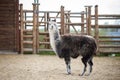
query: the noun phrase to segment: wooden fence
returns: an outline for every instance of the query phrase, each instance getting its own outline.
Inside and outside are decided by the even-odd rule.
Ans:
[[[92,6],[85,6],[85,11],[77,12],[66,11],[62,5],[59,11],[39,11],[39,4],[35,3],[34,5],[33,3],[33,10],[23,10],[23,6],[24,5],[20,4],[20,21],[21,39],[21,51],[22,55],[25,51],[32,51],[34,54],[39,52],[40,51],[51,51],[52,49],[50,48],[49,37],[48,30],[49,24],[49,20],[56,20],[56,21],[58,24],[60,31],[61,34],[74,34],[72,33],[79,35],[91,35],[95,37],[97,43],[98,49],[98,53],[103,53],[116,52],[120,52],[119,47],[120,49],[120,44],[114,45],[103,45],[102,41],[103,42],[106,43],[110,42],[109,44],[112,42],[120,42],[120,35],[116,36],[108,36],[102,35],[101,37],[100,33],[101,29],[106,28],[115,28],[120,29],[120,25],[99,25],[99,20],[112,19],[120,19],[120,15],[98,15],[98,8],[97,4],[94,8],[94,15],[91,14],[91,10]],[[107,39],[106,41],[106,38],[117,38],[118,40],[111,39],[109,40]],[[111,48],[115,48],[116,49],[111,49]],[[107,47],[107,51],[106,49]]]
[[[0,0],[0,52],[15,52],[19,51],[19,35],[18,37],[19,33],[18,35],[19,31],[19,25],[18,14],[19,0]]]

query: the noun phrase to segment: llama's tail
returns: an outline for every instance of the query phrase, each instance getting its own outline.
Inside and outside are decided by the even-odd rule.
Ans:
[[[97,49],[98,51],[96,40],[94,43],[94,55],[98,54],[97,53]]]

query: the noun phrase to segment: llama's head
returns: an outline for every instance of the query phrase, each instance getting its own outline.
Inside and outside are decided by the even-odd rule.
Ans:
[[[53,36],[54,38],[54,40],[59,40],[60,38],[58,27],[56,22],[49,22],[49,32],[50,36]]]
[[[52,32],[50,31],[55,32],[58,30],[58,26],[57,26],[56,22],[51,22],[53,21],[49,22],[49,31]]]

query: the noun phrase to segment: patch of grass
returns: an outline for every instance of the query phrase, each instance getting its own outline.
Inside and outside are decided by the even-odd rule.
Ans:
[[[54,55],[56,54],[52,51],[41,51],[37,54],[40,55]]]
[[[32,52],[24,52],[24,54],[32,54]]]
[[[40,51],[40,52],[36,54],[40,55],[54,55],[56,54],[52,51]],[[27,51],[29,52],[24,52],[25,55],[29,54],[33,54],[33,52],[31,52]]]
[[[107,57],[109,55],[106,53],[101,53],[97,56],[102,57]]]
[[[118,54],[115,54],[115,56],[120,57],[120,53],[116,53]]]

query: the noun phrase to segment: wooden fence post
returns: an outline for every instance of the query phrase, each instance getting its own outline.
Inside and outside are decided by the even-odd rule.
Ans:
[[[88,6],[88,35],[91,35],[91,7],[93,6]]]
[[[39,5],[39,0],[37,0],[36,7],[36,12],[37,18],[36,16],[37,20],[36,23],[37,21],[36,30],[36,50],[38,54],[39,50],[39,7],[40,3]]]
[[[81,14],[81,22],[84,23],[84,10]],[[82,24],[81,27],[81,34],[84,34],[84,24]]]
[[[86,17],[86,33],[88,36],[88,11],[86,6],[85,5]]]
[[[64,25],[65,27],[64,18],[64,6],[61,6],[61,34],[64,34]]]
[[[44,31],[47,31],[47,22],[46,24],[47,20],[47,13],[45,11],[44,16],[44,20],[45,24],[44,22],[45,27],[43,28],[45,28]]]
[[[36,45],[37,41],[36,43],[37,39],[36,37],[38,36],[36,36],[37,32],[36,33],[37,29],[37,21],[36,16],[37,18],[37,13],[36,4],[33,4],[33,54],[36,54],[37,52],[36,48],[37,50],[37,43]]]
[[[38,20],[39,16],[39,11],[38,13],[39,9],[39,5],[41,4],[37,3],[33,3],[33,54],[35,54],[39,52],[39,18]]]
[[[95,8],[95,37],[97,45],[98,51],[97,49],[97,54],[99,54],[99,31],[98,18],[98,5],[96,5]]]
[[[66,23],[70,23],[70,11],[67,11],[69,12],[65,14],[66,16]],[[70,33],[70,25],[65,25],[65,33]]]
[[[21,49],[20,53],[21,52],[22,55],[24,53],[23,46],[23,33],[24,27],[23,18],[24,20],[23,11],[23,4],[20,4],[20,19],[21,23],[20,21],[20,26],[21,30],[20,28],[21,32],[20,34],[21,36],[20,35],[21,42],[20,40],[21,46],[20,44]]]
[[[50,21],[49,11],[48,13],[47,11],[47,30],[48,32],[49,25],[48,21]]]
[[[68,17],[67,20],[68,18],[68,23],[70,23],[69,19],[70,21],[70,10],[68,13]],[[67,33],[70,33],[70,25],[68,25],[68,29]]]
[[[93,6],[85,6],[86,8],[86,13],[87,11],[86,18],[87,22],[86,20],[86,25],[87,29],[86,27],[87,33],[87,35],[91,35],[91,7]]]

